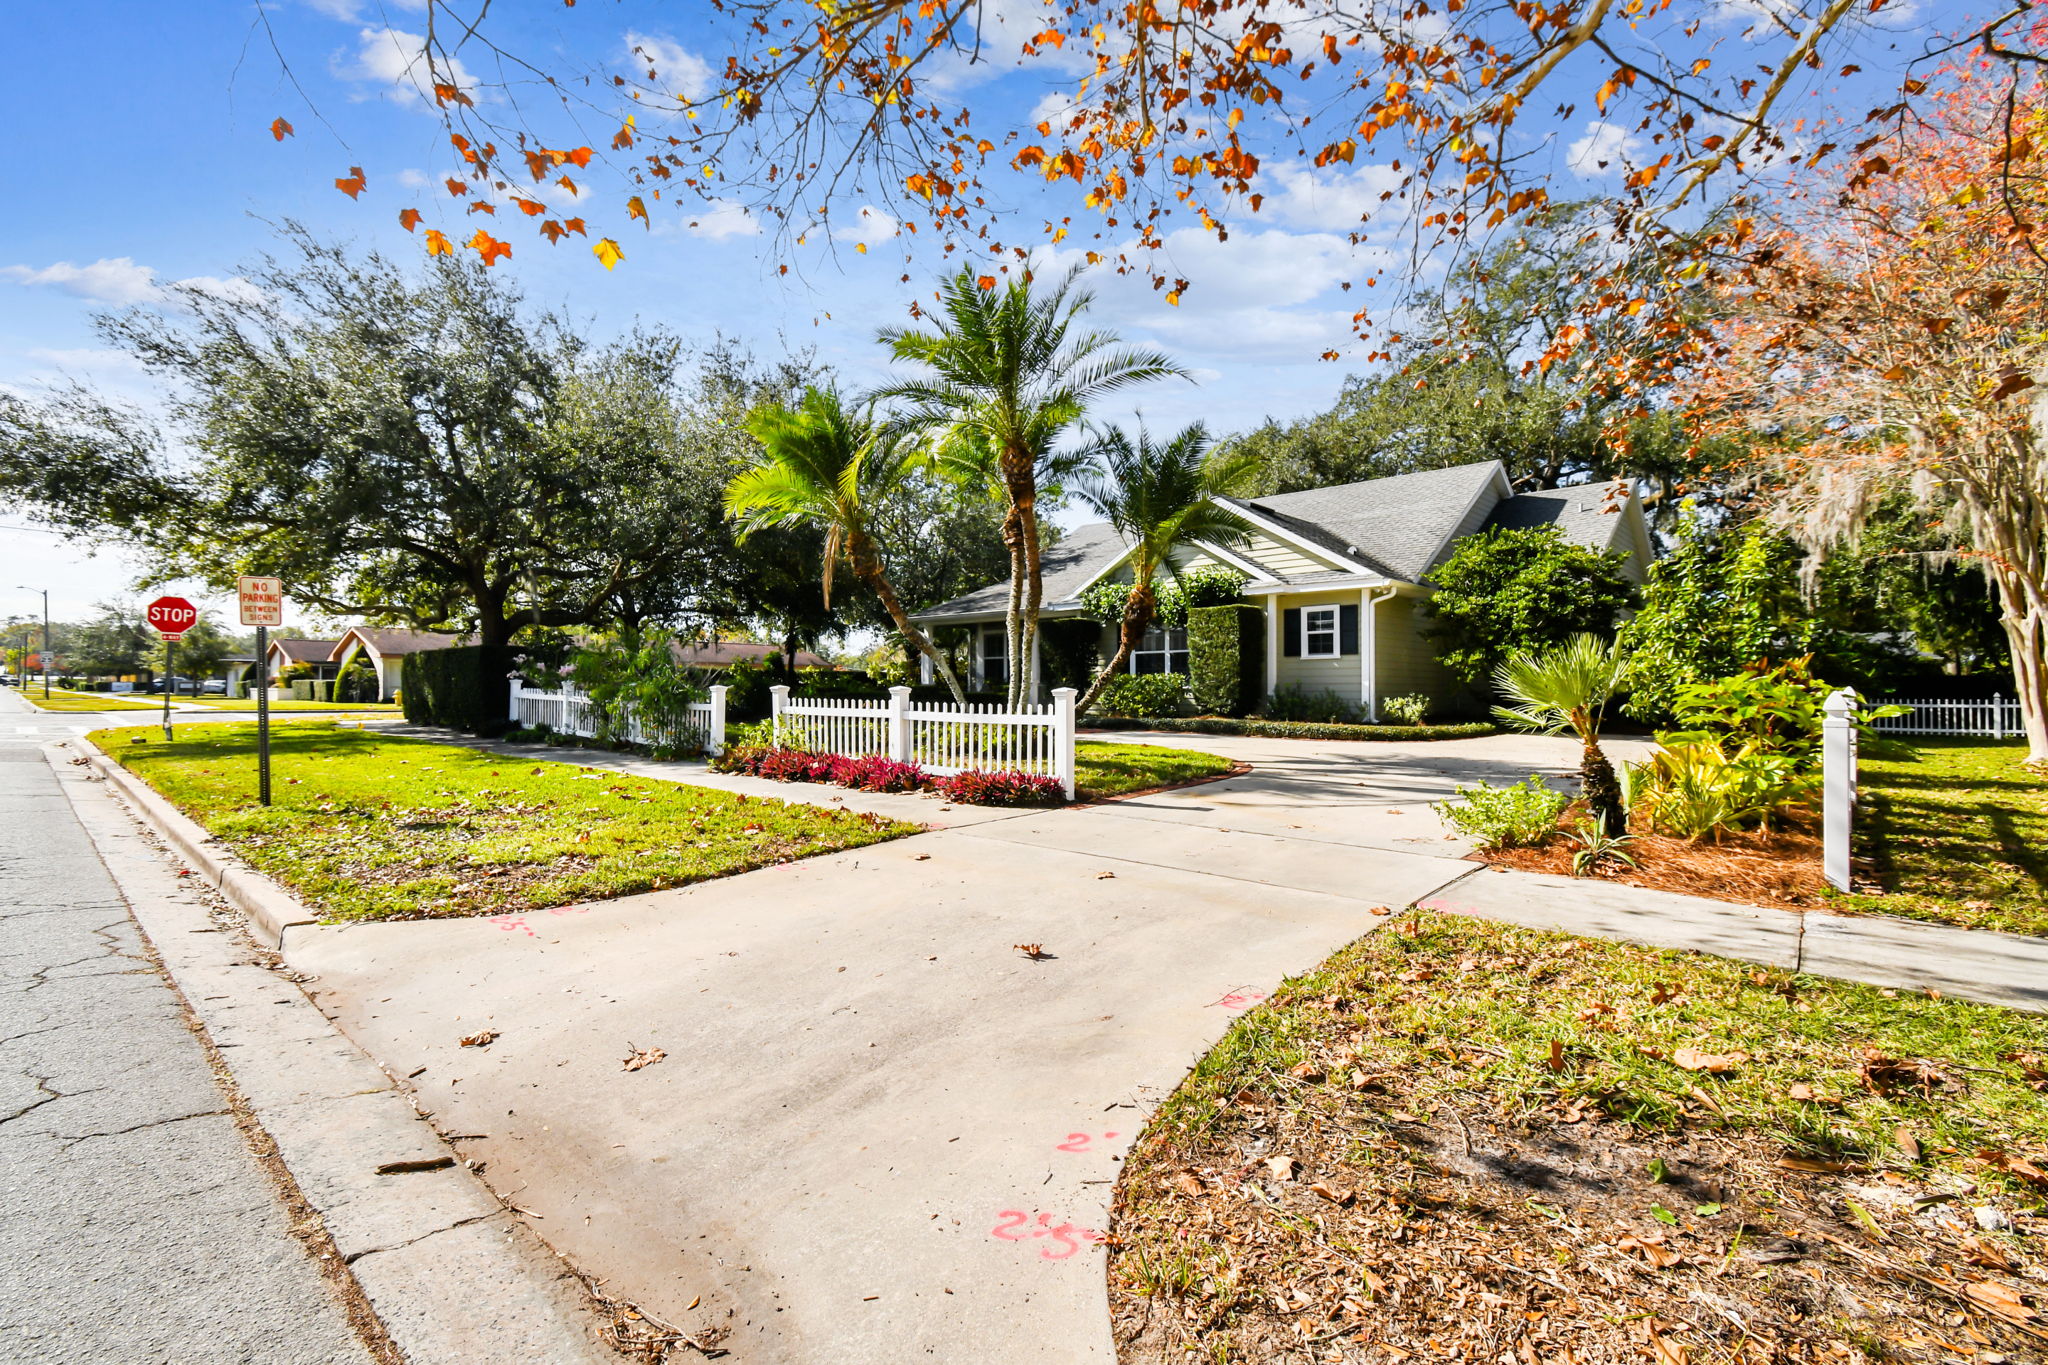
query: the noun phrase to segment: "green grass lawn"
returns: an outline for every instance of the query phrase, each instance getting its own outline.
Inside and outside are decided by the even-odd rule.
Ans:
[[[1858,814],[1857,853],[1870,859],[1877,879],[1889,894],[1842,896],[1836,902],[1846,909],[2048,936],[2048,779],[2023,767],[2024,744],[1923,738],[1910,748],[1891,742],[1867,746],[1859,768],[1864,800]]]
[[[1460,917],[1408,911],[1248,1010],[1161,1108],[1131,1151],[1117,1196],[1109,1278],[1124,1363],[1310,1359],[1286,1346],[1353,1336],[1342,1360],[1932,1361],[1920,1324],[1958,1330],[2013,1360],[2043,1358],[1996,1304],[2027,1320],[2048,1302],[2040,1238],[2024,1234],[2048,1194],[2048,1017],[1770,970],[1710,956],[1540,932]],[[1877,1321],[1899,1329],[1898,1352],[1855,1349]],[[1540,1355],[1499,1349],[1531,1322],[1545,1321]],[[1643,1321],[1674,1339],[1654,1355],[1643,1346]],[[1491,1334],[1490,1346],[1459,1355],[1452,1345]]]
[[[138,699],[131,694],[85,693],[52,688],[49,697],[45,699],[39,684],[19,693],[39,709],[54,712],[104,712],[138,710],[162,710],[161,698],[154,701]]]
[[[1163,746],[1086,741],[1076,744],[1076,783],[1078,799],[1101,799],[1228,772],[1232,765],[1230,760],[1211,754]]]
[[[332,703],[313,701],[286,700],[269,702],[271,712],[288,711],[309,711],[330,713],[347,712],[369,712],[400,713],[403,707],[395,703]],[[213,695],[189,698],[181,697],[180,701],[188,701],[217,710],[254,713],[258,707],[254,698],[224,698]]]
[[[506,757],[310,720],[272,727],[273,807],[255,803],[254,725],[210,723],[175,726],[171,742],[125,730],[100,730],[90,738],[190,815],[249,863],[289,887],[317,914],[331,920],[439,917],[517,912],[676,886],[913,833],[918,827],[869,815],[783,803],[544,760]]]

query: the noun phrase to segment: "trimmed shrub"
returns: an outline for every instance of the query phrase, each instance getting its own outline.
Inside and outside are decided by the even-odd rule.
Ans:
[[[1456,787],[1456,799],[1436,806],[1441,816],[1451,825],[1476,840],[1481,848],[1505,848],[1541,845],[1558,832],[1558,822],[1570,799],[1563,793],[1553,789],[1534,773],[1521,783],[1497,788],[1485,783]]]
[[[1186,675],[1177,673],[1157,674],[1120,674],[1112,677],[1095,700],[1093,713],[1113,717],[1164,717],[1184,714],[1188,708]]]
[[[1017,771],[970,771],[938,779],[935,785],[940,796],[959,803],[986,806],[1040,806],[1065,804],[1065,796],[1061,784],[1053,778]]]
[[[728,687],[727,714],[733,721],[759,721],[767,718],[771,711],[770,688],[783,680],[772,661],[765,658],[739,658],[726,669],[722,678],[713,677],[712,682],[722,682]]]
[[[919,765],[897,761],[881,755],[871,755],[844,761],[835,779],[843,785],[867,791],[887,793],[912,792],[922,790],[931,779]]]
[[[508,678],[516,671],[512,647],[472,645],[416,653],[404,656],[401,696],[406,720],[415,724],[443,726],[479,735],[498,735],[510,726]]]
[[[1324,724],[1290,722],[1255,718],[1201,716],[1193,717],[1168,717],[1146,720],[1091,716],[1085,724],[1096,730],[1153,729],[1181,733],[1323,740],[1438,740],[1479,737],[1498,733],[1497,725],[1482,721],[1416,726]]]
[[[1414,694],[1405,696],[1387,698],[1381,703],[1382,707],[1394,720],[1417,726],[1423,725],[1432,703],[1426,695]]]
[[[1363,719],[1359,708],[1336,693],[1325,689],[1311,692],[1297,684],[1290,683],[1277,689],[1267,698],[1261,713],[1263,719],[1331,725],[1358,725]]]
[[[1190,657],[1190,691],[1195,709],[1206,714],[1241,715],[1260,693],[1264,669],[1264,615],[1257,607],[1240,602],[1221,605],[1192,607],[1188,612],[1187,632]]]

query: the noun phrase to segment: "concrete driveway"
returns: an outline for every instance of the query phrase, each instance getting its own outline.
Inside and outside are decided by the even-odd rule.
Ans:
[[[423,1106],[550,1243],[611,1290],[748,1362],[1112,1361],[1099,1235],[1122,1154],[1153,1108],[1245,1007],[1382,920],[1370,911],[1420,899],[1475,871],[1426,806],[1459,783],[1565,771],[1577,762],[1570,742],[1527,737],[1407,744],[1319,744],[1174,736],[1157,739],[1248,759],[1256,769],[1235,779],[1102,806],[991,819],[689,888],[518,917],[313,928],[286,945],[317,1001],[394,1074],[413,1075]],[[628,1073],[623,1059],[652,1046],[666,1059]],[[500,1035],[485,1048],[459,1044],[485,1029]]]

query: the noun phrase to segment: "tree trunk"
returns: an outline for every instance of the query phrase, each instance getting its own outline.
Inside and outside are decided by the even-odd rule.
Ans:
[[[2036,604],[2016,612],[2004,582],[1999,584],[2005,608],[2000,617],[2011,651],[2014,680],[2028,752],[2026,762],[2031,766],[2048,766],[2048,610]]]
[[[1008,702],[1013,711],[1027,701],[1030,657],[1036,645],[1039,613],[1042,599],[1042,574],[1036,506],[1036,451],[1021,447],[1006,448],[1000,456],[1000,469],[1010,506],[1004,522],[1004,539],[1012,555],[1012,580],[1006,625],[1009,675]]]
[[[1150,624],[1155,605],[1154,590],[1149,578],[1133,585],[1120,620],[1118,646],[1113,656],[1105,665],[1076,704],[1076,716],[1083,715],[1095,701],[1111,679],[1124,667],[1131,653]]]
[[[1596,829],[1611,837],[1626,834],[1626,814],[1621,805],[1619,783],[1613,768],[1596,740],[1589,739],[1584,742],[1580,771],[1582,796],[1586,803],[1589,818]]]
[[[508,644],[513,630],[506,619],[503,590],[489,585],[478,585],[474,590],[474,598],[477,615],[477,642],[484,646],[500,646]]]
[[[1013,710],[1017,700],[1018,673],[1017,658],[1022,629],[1022,606],[1028,567],[1023,551],[1023,516],[1014,504],[1005,515],[1002,536],[1010,557],[1011,573],[1006,604],[1005,623],[1006,656],[1008,672],[1005,682],[1006,697]]]
[[[864,534],[857,532],[848,538],[848,554],[856,575],[874,591],[901,635],[918,652],[931,660],[959,705],[966,706],[964,691],[949,661],[922,629],[911,621],[885,571],[874,543]]]

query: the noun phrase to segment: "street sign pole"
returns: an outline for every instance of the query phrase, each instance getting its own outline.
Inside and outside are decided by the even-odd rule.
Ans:
[[[282,623],[281,579],[243,575],[238,581],[239,619],[243,625],[255,625],[257,657],[255,672],[258,680],[257,705],[258,794],[260,804],[267,807],[272,803],[270,766],[268,628]]]
[[[257,736],[259,803],[267,808],[271,803],[270,759],[269,746],[269,696],[267,656],[268,638],[268,627],[260,625],[256,628],[257,672],[258,682],[256,711],[258,727]]]
[[[175,636],[165,636],[166,664],[163,718],[162,725],[164,737],[168,742],[172,737],[171,699],[175,684]]]

